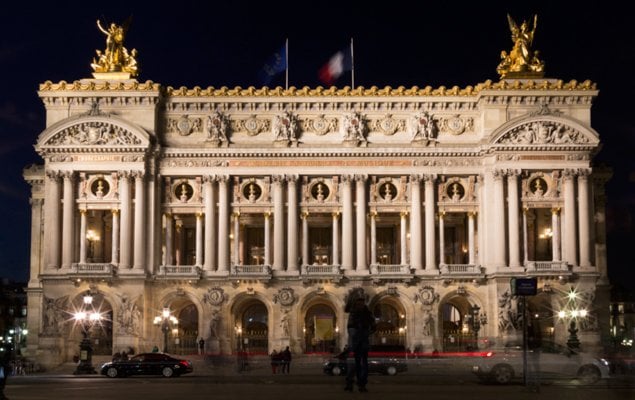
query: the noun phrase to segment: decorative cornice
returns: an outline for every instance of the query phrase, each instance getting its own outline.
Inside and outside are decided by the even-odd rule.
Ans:
[[[140,91],[158,91],[165,89],[166,96],[201,97],[337,97],[355,97],[359,96],[372,97],[429,96],[433,97],[444,96],[473,96],[485,90],[503,91],[508,90],[570,91],[574,90],[591,91],[597,90],[597,85],[589,80],[581,82],[574,80],[567,82],[561,80],[545,79],[530,79],[526,80],[502,80],[498,82],[486,81],[473,86],[462,88],[455,86],[449,88],[442,86],[435,89],[430,86],[422,88],[415,86],[408,88],[401,86],[394,88],[388,86],[381,88],[374,86],[367,88],[360,86],[354,89],[348,86],[341,88],[334,87],[326,88],[319,86],[315,88],[306,87],[298,88],[292,86],[286,89],[279,86],[274,88],[265,87],[257,88],[252,86],[245,88],[238,86],[231,88],[225,86],[218,88],[211,87],[203,88],[197,86],[192,89],[184,87],[175,88],[170,86],[165,88],[160,85],[149,80],[143,83],[135,80],[117,81],[95,80],[85,80],[70,82],[62,81],[55,83],[47,81],[39,85],[40,91]]]

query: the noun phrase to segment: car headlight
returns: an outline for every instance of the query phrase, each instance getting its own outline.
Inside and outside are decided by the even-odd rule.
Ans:
[[[604,365],[607,366],[609,366],[609,363],[606,359],[602,358],[598,360]]]

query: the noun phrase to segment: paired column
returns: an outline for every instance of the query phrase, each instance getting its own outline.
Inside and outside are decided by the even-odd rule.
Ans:
[[[422,270],[422,236],[421,217],[422,213],[421,202],[421,186],[420,188],[421,177],[417,175],[410,175],[411,202],[410,225],[410,266],[415,270]]]
[[[436,262],[435,241],[435,218],[434,181],[436,180],[436,176],[432,175],[424,175],[423,177],[424,183],[425,215],[425,255],[426,265],[425,269],[428,271],[438,270],[438,266]]]
[[[400,212],[400,245],[401,249],[400,254],[400,265],[407,265],[407,221],[408,212]]]
[[[84,265],[87,261],[86,250],[86,241],[87,243],[86,234],[87,223],[86,210],[81,209],[83,210],[79,210],[80,214],[80,231],[79,236],[80,250],[79,263]]]
[[[74,230],[75,226],[74,217],[75,208],[74,189],[74,172],[70,171],[63,172],[63,191],[64,195],[63,200],[62,246],[62,268],[70,268],[73,262],[74,250]]]
[[[119,261],[118,257],[119,255],[119,240],[120,236],[119,227],[119,209],[112,209],[112,234],[111,265],[118,265]]]
[[[174,265],[174,219],[171,213],[167,213],[164,215],[166,224],[166,234],[165,232],[166,237],[165,239],[166,243],[165,260],[164,265]]]
[[[131,200],[130,185],[129,178],[131,173],[124,171],[119,173],[119,193],[121,212],[120,231],[120,266],[123,270],[131,267],[131,247],[132,239],[131,230],[132,226],[131,215]]]
[[[309,237],[308,218],[309,212],[302,212],[301,216],[302,222],[302,264],[307,265],[311,264],[309,257]]]
[[[44,200],[40,198],[36,198],[30,197],[31,211],[31,230],[30,241],[31,245],[30,262],[30,280],[37,280],[39,276],[43,271],[41,270],[42,266],[40,263],[41,257],[42,226],[41,225]]]
[[[494,263],[496,268],[504,267],[506,266],[505,257],[505,234],[504,199],[504,194],[503,179],[505,175],[505,171],[501,170],[493,170],[492,174],[494,186],[493,211],[494,215],[493,224],[493,236]]]
[[[61,257],[60,248],[61,250],[61,239],[60,230],[61,224],[60,217],[61,195],[60,180],[61,174],[57,171],[46,170],[47,181],[46,184],[47,195],[45,201],[45,212],[44,239],[47,244],[45,256],[45,268],[50,269],[56,269],[60,267]]]
[[[508,224],[509,250],[509,266],[518,268],[520,267],[519,240],[519,207],[518,184],[518,176],[521,171],[514,170],[510,170],[507,177],[508,193],[508,213],[509,217]]]
[[[332,265],[339,265],[339,222],[338,224],[339,217],[339,213],[335,211],[332,215]]]
[[[274,213],[274,239],[273,270],[279,271],[284,270],[284,249],[285,245],[284,236],[284,207],[283,188],[284,176],[272,176],[273,191]]]
[[[590,219],[589,196],[589,186],[588,177],[591,171],[587,170],[580,170],[578,176],[578,203],[579,243],[580,267],[591,267],[591,262],[590,258],[591,254],[590,244],[591,242],[590,231]]]
[[[271,224],[270,220],[271,214],[270,212],[264,212],[264,236],[265,234],[264,241],[264,264],[270,266],[271,264]]]
[[[298,177],[294,175],[286,176],[288,195],[287,222],[287,270],[293,272],[298,272],[298,209],[297,182]]]
[[[560,222],[559,217],[560,209],[556,208],[551,210],[552,212],[552,261],[561,261],[561,254],[560,245],[561,241],[560,226]]]
[[[195,259],[196,257],[195,264],[197,267],[203,265],[203,214],[196,212],[196,238]]]
[[[444,220],[445,212],[441,211],[438,216],[439,222],[439,263],[441,264],[445,264],[445,253],[444,230]]]
[[[145,214],[146,210],[145,201],[145,184],[144,173],[141,171],[137,171],[132,173],[135,179],[135,196],[134,219],[134,236],[133,240],[134,246],[134,269],[141,273],[145,268],[145,237],[147,227],[145,223]]]
[[[377,251],[376,246],[377,248],[376,231],[376,223],[377,211],[370,211],[370,225],[371,247],[371,256],[370,265],[377,265]]]
[[[214,271],[216,268],[216,255],[215,250],[216,236],[215,238],[216,231],[215,227],[216,223],[215,206],[215,196],[213,184],[216,180],[215,176],[204,176],[203,181],[205,222],[204,225],[204,262],[203,269],[206,271]]]
[[[575,171],[571,170],[563,170],[564,188],[564,257],[564,261],[574,266],[578,265],[577,260],[576,226],[575,188],[574,185]]]
[[[232,215],[234,224],[233,233],[234,249],[233,247],[234,253],[233,257],[234,261],[234,265],[242,265],[241,258],[240,260],[242,246],[241,242],[240,233],[240,211],[235,211]]]
[[[229,176],[224,175],[218,177],[219,187],[219,199],[218,244],[218,272],[227,272],[229,268],[229,212],[228,186]]]
[[[364,175],[355,175],[356,185],[356,256],[356,271],[368,271],[366,252],[366,199],[365,192],[366,194],[365,186],[367,177]]]
[[[341,192],[342,210],[342,270],[351,270],[353,267],[353,217],[352,190],[351,185],[352,177],[349,175],[343,175],[342,178]]]
[[[475,212],[468,212],[468,262],[471,266],[476,264],[475,253]]]

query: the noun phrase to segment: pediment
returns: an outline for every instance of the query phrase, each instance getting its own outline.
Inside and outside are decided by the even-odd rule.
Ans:
[[[83,114],[63,120],[51,126],[41,133],[36,144],[36,150],[41,153],[61,151],[90,152],[103,151],[114,152],[123,151],[127,152],[134,151],[143,151],[149,147],[151,140],[150,135],[142,128],[123,119],[107,115],[87,115]]]
[[[574,145],[591,146],[593,147],[599,144],[599,136],[596,131],[589,127],[583,125],[577,121],[566,117],[553,115],[537,115],[539,116],[522,117],[508,122],[500,127],[492,135],[493,139],[492,144],[511,146],[567,146]]]

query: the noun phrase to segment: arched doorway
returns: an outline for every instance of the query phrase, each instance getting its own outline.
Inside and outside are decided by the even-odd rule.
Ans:
[[[471,315],[474,311],[473,307],[477,303],[471,303],[468,297],[460,295],[456,295],[442,304],[440,308],[440,320],[442,321],[443,333],[443,350],[447,352],[470,351],[479,348],[477,341],[482,340],[478,337],[478,333],[481,329],[481,325],[475,327]]]
[[[399,305],[389,299],[382,299],[371,308],[377,324],[375,333],[371,336],[371,344],[378,345],[401,345],[405,346],[406,342],[406,325],[405,314]]]
[[[247,304],[239,315],[239,319],[240,323],[237,327],[237,349],[244,350],[253,354],[268,354],[268,312],[266,306],[261,302],[257,300],[253,300]]]
[[[179,321],[178,332],[174,340],[176,351],[180,354],[197,354],[197,342],[199,334],[198,323],[198,311],[195,305],[190,303],[183,306],[177,313],[177,317]]]
[[[93,313],[99,313],[100,319],[85,326],[87,329],[87,336],[90,341],[93,355],[113,355],[113,310],[111,304],[107,301],[102,293],[96,292],[87,292],[82,295],[77,296],[72,303],[72,310],[69,314],[69,320],[72,324],[70,336],[71,340],[67,342],[70,347],[71,354],[75,354],[83,337],[83,329],[82,324],[75,320],[75,316],[80,312]],[[84,296],[90,296],[92,299],[90,305],[84,302]]]
[[[334,353],[338,351],[340,347],[339,340],[339,332],[337,325],[336,313],[330,305],[320,303],[312,305],[306,312],[303,329],[306,353]]]
[[[551,303],[551,298],[549,294],[544,292],[534,296],[527,297],[527,310],[528,314],[527,318],[528,322],[528,334],[534,339],[540,341],[544,340],[553,341],[555,340],[555,329],[554,312]]]

